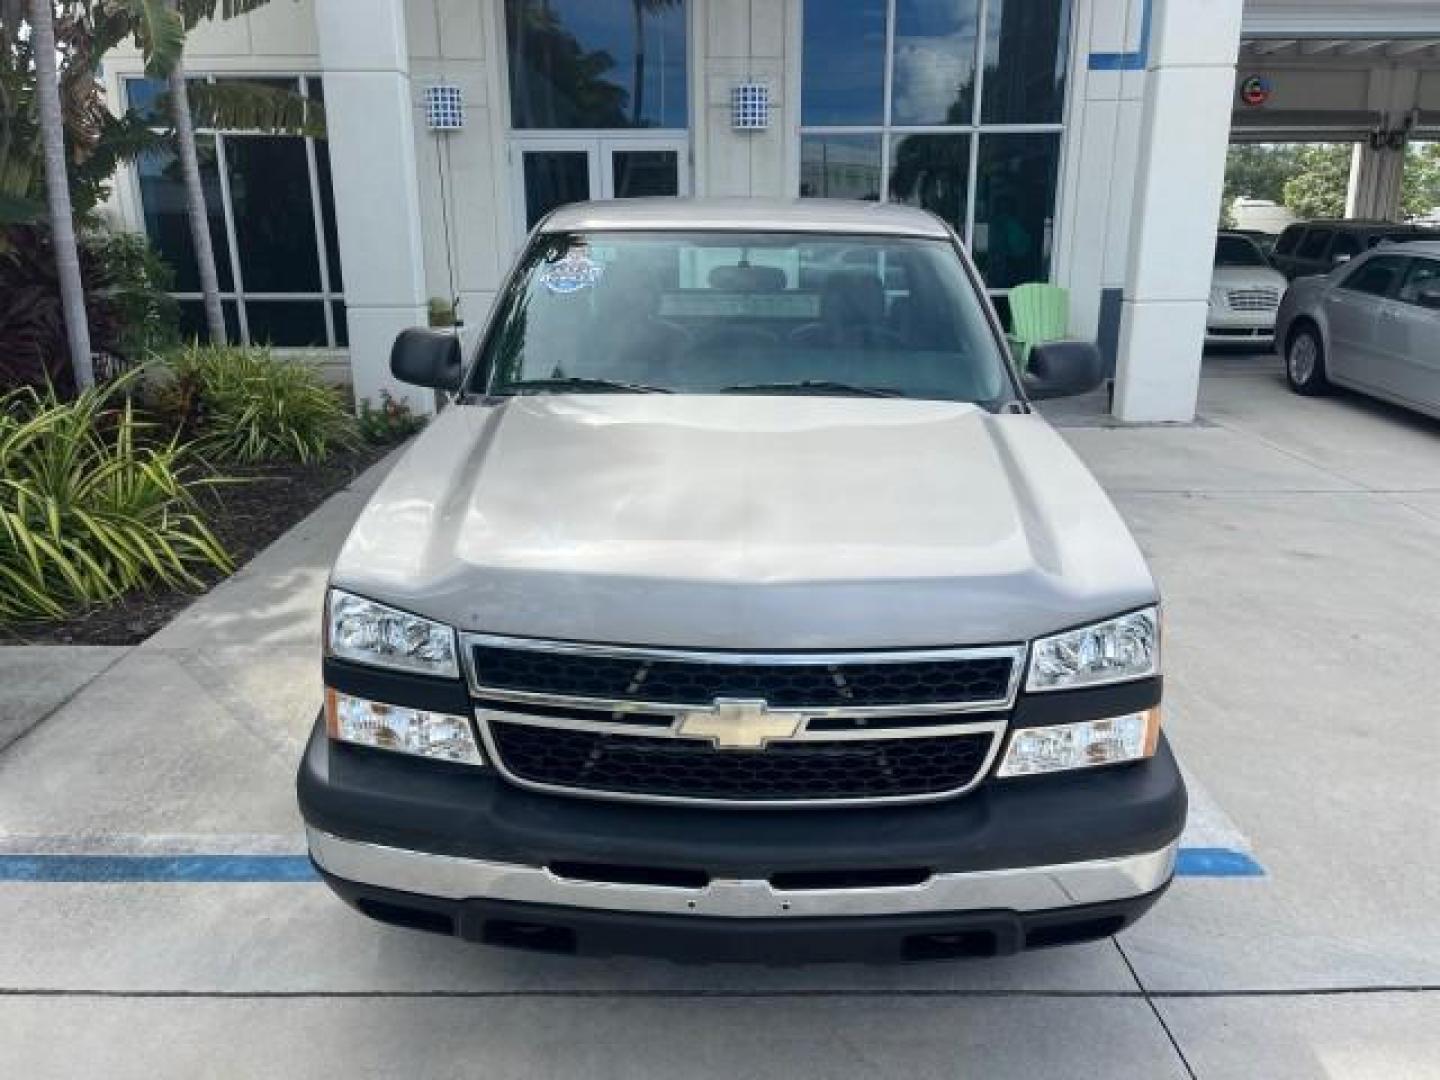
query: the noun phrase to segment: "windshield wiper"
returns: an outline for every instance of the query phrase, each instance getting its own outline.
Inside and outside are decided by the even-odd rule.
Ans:
[[[742,393],[787,392],[825,394],[829,393],[876,397],[905,397],[901,391],[891,388],[856,385],[837,381],[823,380],[801,380],[803,381],[741,384],[726,387],[725,392]]]
[[[574,376],[557,376],[555,377],[522,380],[506,383],[500,389],[505,391],[550,389],[601,392],[649,393],[672,393],[668,389],[644,384],[597,378]]]

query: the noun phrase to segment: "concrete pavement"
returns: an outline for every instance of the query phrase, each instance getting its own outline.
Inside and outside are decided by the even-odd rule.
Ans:
[[[1259,878],[1182,878],[1148,919],[1118,940],[988,962],[897,967],[693,968],[640,960],[591,961],[495,951],[379,926],[350,913],[315,883],[129,883],[0,881],[0,1076],[715,1076],[1440,1077],[1440,827],[1434,672],[1428,661],[1440,590],[1440,425],[1346,396],[1316,401],[1288,395],[1271,360],[1230,356],[1210,361],[1202,392],[1203,424],[1184,428],[1106,429],[1069,414],[1065,434],[1107,485],[1153,562],[1167,602],[1167,727],[1197,787],[1198,828],[1245,843],[1266,872]],[[292,770],[318,701],[318,605],[329,560],[376,475],[343,494],[140,648],[37,657],[0,649],[1,696],[26,731],[0,753],[0,852],[299,852]]]

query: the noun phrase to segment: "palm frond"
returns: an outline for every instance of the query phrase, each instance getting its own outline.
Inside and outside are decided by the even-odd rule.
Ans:
[[[201,21],[217,19],[226,20],[250,13],[266,5],[270,0],[179,0],[179,7],[187,28],[192,28]]]
[[[186,23],[179,11],[174,9],[164,0],[104,0],[109,10],[126,14],[132,21],[133,31],[145,57],[147,75],[154,77],[165,77],[182,57],[185,40]]]
[[[245,80],[220,80],[215,82],[191,85],[186,89],[196,127],[247,131],[324,138],[326,132],[323,106],[317,101],[305,97],[296,92]],[[168,95],[161,108],[169,109]]]

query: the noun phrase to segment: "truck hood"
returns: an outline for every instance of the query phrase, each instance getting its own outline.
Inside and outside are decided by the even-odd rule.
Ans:
[[[1035,415],[995,415],[964,403],[874,399],[656,394],[524,396],[446,409],[398,462],[361,515],[333,568],[333,585],[469,630],[579,641],[729,649],[881,648],[1017,642],[1153,602],[1154,583],[1129,533],[1095,480],[1044,420]]]

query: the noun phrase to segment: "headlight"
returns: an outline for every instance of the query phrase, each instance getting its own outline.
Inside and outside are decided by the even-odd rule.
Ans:
[[[1002,778],[1046,773],[1118,763],[1148,758],[1156,752],[1160,729],[1160,709],[1154,708],[1142,712],[1111,718],[1046,727],[1016,729],[1011,735],[1008,750],[996,775]]]
[[[1158,607],[1151,607],[1100,623],[1037,640],[1034,644],[1026,687],[1027,691],[1045,691],[1101,685],[1138,679],[1154,675],[1159,671],[1160,627]]]
[[[325,696],[327,731],[331,738],[344,742],[441,760],[476,765],[485,764],[468,718],[418,709],[375,702],[328,689]]]
[[[339,590],[330,590],[327,604],[327,647],[331,656],[360,663],[440,676],[459,677],[454,631],[449,626],[400,611]]]

